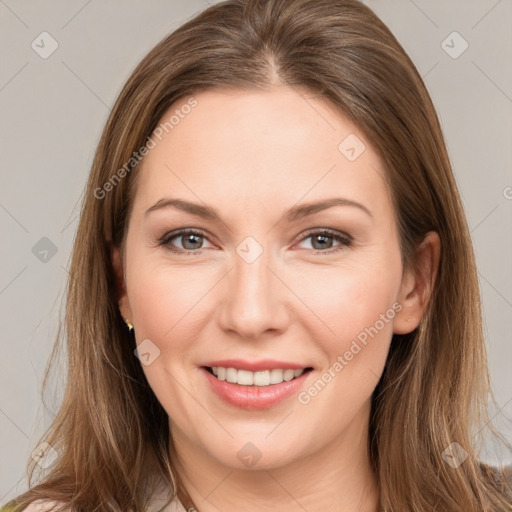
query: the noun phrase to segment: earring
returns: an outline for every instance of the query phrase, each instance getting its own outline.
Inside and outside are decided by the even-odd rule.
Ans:
[[[132,331],[134,327],[133,326],[127,319],[124,319],[126,324],[128,327],[129,331]]]

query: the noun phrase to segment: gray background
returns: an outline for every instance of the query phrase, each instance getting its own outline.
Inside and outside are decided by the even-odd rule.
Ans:
[[[56,0],[43,2],[0,0],[0,84],[1,154],[0,221],[2,240],[0,275],[1,346],[0,429],[0,504],[26,490],[25,463],[56,410],[61,395],[65,366],[47,398],[48,411],[44,408],[40,394],[43,373],[63,310],[62,301],[80,199],[96,145],[112,104],[135,65],[159,40],[208,4],[203,1]],[[500,409],[493,410],[494,422],[511,440],[512,394],[512,264],[512,114],[512,2],[508,0],[435,1],[419,0],[369,0],[365,1],[388,24],[412,58],[424,78],[438,110],[467,214],[477,255],[492,383]],[[39,35],[46,30],[58,43],[58,49],[45,60],[30,46],[34,40],[40,51],[51,49],[49,38],[42,43]],[[470,46],[459,56],[465,41],[452,32],[456,31]],[[494,462],[496,455],[487,452],[487,461]],[[510,453],[501,456],[510,463]]]

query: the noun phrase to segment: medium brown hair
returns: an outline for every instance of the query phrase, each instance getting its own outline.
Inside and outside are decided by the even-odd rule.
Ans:
[[[373,394],[369,436],[371,461],[379,479],[381,511],[503,511],[512,503],[503,484],[478,461],[476,433],[486,425],[505,443],[489,422],[487,404],[493,399],[487,368],[476,267],[470,236],[436,112],[419,72],[394,36],[370,9],[355,0],[230,0],[209,7],[162,40],[137,66],[116,101],[99,142],[85,192],[68,281],[65,324],[69,369],[63,402],[51,426],[42,438],[60,453],[43,480],[11,503],[22,507],[38,498],[63,502],[73,510],[143,511],[152,495],[151,483],[158,475],[187,505],[190,501],[175,470],[167,414],[155,396],[134,353],[136,339],[127,330],[117,306],[118,292],[111,259],[112,244],[122,248],[136,186],[137,162],[126,163],[145,143],[171,105],[204,90],[215,88],[261,89],[279,83],[322,96],[362,130],[382,159],[397,216],[404,265],[414,265],[415,249],[429,231],[438,232],[442,247],[438,273],[429,306],[418,328],[407,335],[394,335],[384,372]],[[454,441],[468,451],[468,458],[455,470],[442,459],[442,452]],[[117,174],[118,179],[100,199],[98,191]],[[36,464],[30,460],[28,467],[31,482]]]

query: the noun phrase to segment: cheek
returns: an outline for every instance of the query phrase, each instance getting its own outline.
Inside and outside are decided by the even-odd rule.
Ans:
[[[374,272],[367,267],[365,271],[338,272],[331,276],[325,275],[314,283],[309,283],[303,292],[315,302],[312,308],[324,324],[318,331],[318,319],[312,320],[306,328],[312,333],[314,323],[317,335],[313,338],[324,356],[315,380],[297,397],[301,410],[309,417],[323,417],[326,410],[331,410],[330,423],[326,428],[326,433],[333,436],[341,429],[346,427],[359,410],[369,399],[379,380],[385,365],[393,330],[393,320],[399,307],[396,302],[400,276],[400,267],[388,267],[388,273],[382,273],[376,266]]]
[[[151,388],[166,411],[178,411],[192,423],[195,411],[190,411],[189,394],[183,392],[183,386],[192,392],[194,388],[190,370],[195,368],[191,347],[199,339],[201,330],[198,321],[205,316],[204,307],[205,294],[212,286],[205,281],[205,273],[195,273],[160,262],[156,264],[148,258],[145,262],[134,258],[129,291],[131,307],[136,327],[135,331],[138,345],[145,343],[149,339],[156,348],[158,355],[151,364],[142,367]]]
[[[134,262],[129,292],[130,296],[130,303],[134,316],[134,320],[137,324],[137,334],[146,338],[158,340],[162,343],[167,339],[175,338],[178,332],[181,340],[186,334],[186,330],[191,318],[198,314],[201,310],[201,301],[209,287],[204,279],[205,273],[192,272],[182,267],[176,267],[163,263],[153,263],[148,257],[147,261]]]
[[[359,338],[364,338],[364,332],[375,324],[384,337],[389,336],[393,329],[393,319],[396,313],[393,307],[399,293],[401,267],[394,261],[387,261],[386,265],[374,263],[370,265],[354,265],[312,274],[312,279],[303,280],[299,294],[304,300],[313,315],[309,315],[316,324],[317,333],[320,320],[321,333],[325,333],[323,338],[328,344],[325,348],[330,352],[344,349],[346,345],[363,333]],[[310,323],[309,330],[314,328]]]

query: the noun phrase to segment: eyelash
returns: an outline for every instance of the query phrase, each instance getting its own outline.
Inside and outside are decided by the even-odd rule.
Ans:
[[[313,251],[319,252],[323,254],[331,254],[343,249],[351,246],[352,240],[350,236],[328,229],[323,229],[316,231],[310,231],[303,236],[298,242],[299,243],[313,236],[326,236],[340,242],[338,246],[325,251],[317,249],[310,249]],[[203,238],[207,238],[203,232],[193,229],[184,229],[176,232],[164,235],[158,242],[158,246],[164,246],[169,250],[175,253],[186,255],[198,255],[201,249],[195,250],[185,250],[174,247],[170,244],[171,240],[187,235],[195,235]]]

